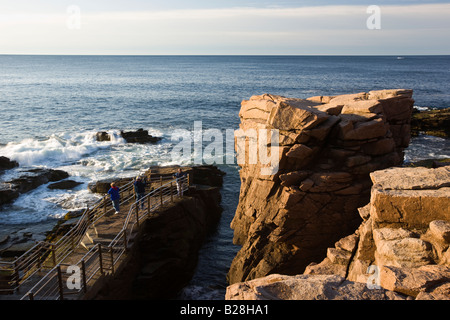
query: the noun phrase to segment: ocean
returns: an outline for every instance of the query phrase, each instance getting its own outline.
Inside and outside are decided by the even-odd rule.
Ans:
[[[195,122],[201,121],[202,130],[217,129],[222,131],[238,128],[240,104],[242,100],[265,93],[301,98],[319,95],[334,95],[382,89],[406,88],[414,90],[415,105],[421,109],[450,107],[450,94],[447,87],[450,82],[450,56],[170,56],[54,56],[0,55],[0,155],[19,161],[20,167],[6,172],[0,176],[0,181],[6,181],[18,176],[26,168],[45,167],[65,170],[81,185],[70,191],[50,190],[44,185],[18,198],[15,202],[0,209],[0,229],[24,225],[38,225],[59,218],[68,211],[83,208],[98,198],[86,189],[89,182],[111,177],[131,177],[153,165],[192,164],[195,155],[188,159],[174,160],[171,153],[177,142],[173,134],[179,130],[193,132]],[[226,274],[233,258],[239,248],[232,244],[233,233],[229,226],[238,202],[240,183],[237,164],[228,162],[216,165],[226,173],[222,193],[223,215],[217,229],[208,239],[201,251],[197,271],[191,282],[180,295],[178,299],[223,299],[226,286]],[[450,157],[450,145],[447,139],[421,135],[413,139],[405,154],[406,162],[430,158]],[[163,138],[158,144],[127,144],[120,136],[120,130],[130,131],[140,129],[148,130],[150,134]],[[106,142],[97,142],[94,135],[99,131],[108,131],[113,138]],[[224,149],[224,157],[231,155]]]

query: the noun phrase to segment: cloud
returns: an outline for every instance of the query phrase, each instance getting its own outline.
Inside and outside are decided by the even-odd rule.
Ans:
[[[0,15],[0,47],[3,53],[28,53],[157,54],[286,54],[301,54],[322,53],[331,54],[334,50],[337,54],[373,52],[376,44],[377,52],[399,50],[403,47],[395,42],[396,37],[402,45],[409,48],[422,40],[436,51],[449,53],[449,46],[444,39],[450,30],[450,4],[427,4],[423,5],[381,5],[381,30],[367,30],[366,21],[369,15],[366,11],[367,6],[355,5],[338,5],[301,7],[297,8],[268,8],[240,7],[217,9],[201,9],[92,12],[86,11],[80,6],[80,28],[69,28],[68,21],[74,17],[70,12],[30,14],[15,12]]]

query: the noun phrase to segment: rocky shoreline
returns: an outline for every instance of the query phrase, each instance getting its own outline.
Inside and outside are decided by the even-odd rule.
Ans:
[[[242,247],[230,266],[226,299],[326,299],[381,300],[450,299],[448,284],[450,280],[449,231],[450,215],[448,211],[449,179],[448,159],[432,159],[411,165],[415,171],[397,171],[402,164],[404,151],[411,136],[420,133],[448,137],[448,110],[440,112],[413,111],[412,90],[383,90],[334,97],[322,96],[302,100],[270,95],[257,96],[243,102],[240,114],[242,128],[280,128],[281,157],[279,174],[268,177],[259,176],[260,166],[244,166],[241,171],[240,202],[231,226],[235,230],[234,241]],[[156,215],[145,227],[144,235],[128,271],[109,283],[95,298],[100,299],[171,299],[189,280],[195,269],[197,252],[208,231],[213,229],[220,214],[220,190],[223,173],[214,166],[186,167],[196,184],[205,186],[192,189],[187,200]],[[48,240],[67,229],[78,212],[69,212],[65,218],[41,224],[7,228],[0,235],[0,258],[9,259],[19,256],[38,241]],[[49,169],[25,169],[18,178],[9,181],[0,188],[0,205],[10,203],[23,193],[50,182],[49,188],[71,189],[77,185],[65,171]],[[141,129],[132,134],[120,133],[128,143],[154,143],[160,140]],[[131,178],[110,179],[89,183],[90,192],[104,194],[112,180],[125,185]],[[431,198],[418,226],[402,219],[412,217],[427,198]],[[164,176],[173,175],[174,167],[155,167],[145,175]],[[0,173],[18,167],[19,163],[0,156]],[[379,214],[374,194],[390,194]],[[415,197],[405,196],[404,205],[393,205],[403,193],[416,193]],[[374,279],[368,269],[372,266],[377,267],[378,282],[367,284]],[[414,211],[394,215],[409,203]],[[106,132],[98,132],[98,142],[110,139]],[[440,171],[423,171],[421,165]],[[420,183],[405,185],[411,179]],[[165,291],[147,289],[165,287]],[[385,210],[389,204],[396,210]],[[416,121],[425,123],[420,128]]]
[[[128,262],[123,271],[108,279],[91,299],[146,299],[173,299],[192,277],[197,263],[198,253],[207,235],[214,231],[222,213],[220,191],[225,173],[214,166],[206,165],[202,166],[182,167],[183,171],[189,174],[191,185],[184,198],[158,209],[144,223]],[[56,219],[43,223],[8,227],[3,229],[0,238],[0,258],[8,261],[19,257],[39,241],[51,242],[66,233],[77,220],[84,210],[68,212],[63,219]],[[68,176],[66,172],[44,169],[32,176],[37,186],[59,178],[64,179]],[[169,167],[151,167],[144,174],[148,180],[154,180],[165,179],[172,176],[180,166]],[[121,185],[131,182],[134,177],[92,182],[89,186],[91,192],[103,194],[108,190],[110,182],[114,181]],[[17,181],[31,180],[27,174],[27,179],[21,178]]]
[[[411,132],[414,137],[421,133],[446,138],[450,138],[450,108],[446,108],[444,109],[438,109],[422,111],[415,109],[413,111],[411,122]]]
[[[4,156],[0,156],[0,176],[9,170],[16,169],[18,177],[0,182],[0,207],[13,203],[20,196],[33,190],[42,185],[48,184],[48,189],[70,190],[75,188],[81,184],[80,182],[70,179],[69,174],[62,170],[57,170],[49,168],[21,168],[20,163]],[[81,212],[68,212],[64,219],[50,219],[47,221],[36,224],[27,223],[20,225],[14,225],[4,226],[0,233],[0,258],[9,259],[19,256],[35,245],[36,242],[48,240],[61,224],[71,225],[65,221],[70,217],[76,217]],[[159,137],[154,137],[149,134],[147,130],[139,129],[135,131],[121,131],[121,136],[128,143],[156,143],[162,139]],[[96,137],[97,141],[110,141],[111,138],[107,132],[97,132]],[[97,193],[106,193],[108,189],[98,190],[92,190],[90,187],[90,191]],[[133,178],[123,179],[128,182]],[[97,184],[92,182],[89,186]],[[121,179],[112,179],[116,181]]]
[[[62,170],[38,168],[34,169],[26,169],[20,170],[20,177],[1,183],[0,188],[0,207],[11,203],[21,195],[31,191],[42,185],[47,184],[49,189],[70,189],[77,186],[79,183],[75,181],[67,179],[70,175]],[[58,223],[58,219],[50,219],[47,221],[36,224],[29,223],[20,225],[9,225],[3,226],[0,235],[0,258],[5,259],[10,259],[20,256],[35,245],[39,241],[46,241],[47,235],[54,227]],[[16,164],[7,169],[17,168],[20,165],[16,162]]]

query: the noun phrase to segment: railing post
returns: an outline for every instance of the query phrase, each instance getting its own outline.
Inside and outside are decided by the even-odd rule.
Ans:
[[[152,171],[150,168],[150,172],[148,174],[148,182],[149,180],[148,184],[150,188],[149,189],[151,192],[152,188]]]
[[[151,195],[150,195],[147,197],[148,201],[147,199],[148,204],[147,209],[147,214],[150,215],[150,213],[151,209],[150,211],[151,203]]]
[[[136,202],[135,208],[136,218],[137,227],[139,228],[139,211],[138,213],[139,209],[139,204]]]
[[[15,283],[18,291],[19,287],[20,281],[20,276],[17,264],[17,261],[15,261],[14,264],[14,273]]]
[[[53,266],[56,266],[57,262],[56,264],[56,251],[55,246],[56,245],[52,244],[51,247],[52,254]]]
[[[107,211],[107,198],[106,195],[103,199],[103,211],[105,215]]]
[[[42,260],[41,260],[43,255],[42,254],[41,249],[42,251],[42,245],[39,250],[39,257],[37,259],[38,270],[40,271],[42,267]]]
[[[29,300],[34,300],[34,296],[32,292],[29,292],[28,295]]]
[[[170,186],[170,193],[171,201],[173,204],[173,181],[171,181]]]
[[[103,263],[102,252],[102,248],[101,243],[98,243],[99,260],[99,265],[101,274],[104,275]]]
[[[126,230],[123,230],[124,247],[125,251],[127,251],[127,243]]]
[[[160,176],[160,204],[161,208],[163,204],[163,200],[162,185],[162,176]]]
[[[81,262],[82,279],[83,283],[83,290],[85,294],[87,291],[86,273],[85,261],[84,258]]]
[[[60,300],[62,300],[64,299],[63,286],[62,276],[61,267],[60,265],[57,266],[58,284],[60,297]]]
[[[89,207],[89,205],[86,209],[87,221],[87,225],[90,226],[91,224],[91,213],[88,211],[90,210]]]
[[[114,276],[115,271],[114,268],[114,260],[113,253],[113,249],[114,248],[110,247],[110,253],[111,267],[111,271]]]

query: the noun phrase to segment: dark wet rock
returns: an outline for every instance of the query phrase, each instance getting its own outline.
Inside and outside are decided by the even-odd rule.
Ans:
[[[113,178],[105,179],[97,181],[90,182],[88,185],[88,190],[89,190],[93,193],[107,193],[110,188],[112,187],[110,185],[113,181],[119,188],[128,183],[134,178],[132,177],[128,178]]]
[[[225,173],[216,167],[211,165],[211,166],[206,165],[204,166],[192,167],[193,179],[193,183],[202,185],[215,186],[215,187],[222,186],[223,182],[223,177]]]
[[[419,167],[436,168],[450,165],[450,158],[444,158],[442,159],[429,159],[421,160],[405,165],[407,167]]]
[[[97,141],[109,141],[111,140],[109,134],[106,132],[98,132],[97,131],[96,136]]]
[[[18,162],[15,161],[3,156],[0,156],[0,171],[11,169],[19,166]]]
[[[81,217],[84,212],[85,212],[85,209],[77,209],[79,210],[74,210],[67,212],[65,216],[64,215],[64,220],[66,221],[77,218]]]
[[[70,175],[66,172],[61,170],[45,169],[37,168],[39,169],[32,169],[23,171],[23,175],[16,179],[11,180],[6,182],[0,186],[0,206],[6,204],[13,202],[20,194],[28,192],[40,186],[49,182],[55,182],[66,178]]]
[[[127,132],[121,131],[121,136],[129,143],[155,143],[161,140],[161,138],[159,137],[154,137],[150,135],[149,134],[147,130],[139,129],[136,131]]]
[[[0,206],[4,204],[10,203],[14,201],[15,199],[19,197],[19,193],[17,190],[13,189],[12,189],[8,186],[1,186],[0,189]]]
[[[18,242],[12,245],[8,248],[4,250],[0,253],[2,258],[7,258],[18,257],[22,255],[31,248],[36,245],[35,241],[31,240],[31,241],[22,242]]]
[[[216,187],[222,186],[223,182],[223,177],[225,173],[213,165],[199,165],[197,166],[185,167],[181,167],[182,171],[188,174],[192,184],[204,185]],[[145,174],[148,179],[153,179],[161,177],[165,179],[168,177],[172,177],[178,170],[179,166],[167,166],[165,167],[151,167]]]
[[[56,182],[49,185],[48,186],[49,189],[56,189],[65,190],[72,189],[83,183],[72,180],[64,180],[62,181]]]
[[[411,124],[411,132],[413,136],[423,133],[429,135],[447,138],[450,137],[450,108],[443,109],[439,109],[423,111],[419,111],[415,108],[412,115]]]
[[[52,229],[45,232],[45,241],[50,242],[54,242],[58,239],[64,235],[74,227],[78,222],[82,216],[86,209],[79,209],[67,212],[62,219],[59,219],[56,224],[54,224]]]
[[[10,237],[9,235],[0,235],[0,245],[2,245],[8,242],[8,241]]]
[[[129,143],[155,143],[161,140],[161,138],[159,137],[154,137],[151,135],[149,135],[148,131],[141,128],[135,131],[128,131],[130,132],[121,131],[121,137],[122,137]],[[110,141],[111,139],[110,135],[106,132],[102,131],[103,132],[97,132],[96,137],[97,141]]]
[[[38,168],[24,171],[24,175],[23,175],[16,179],[6,182],[11,185],[11,188],[21,193],[25,193],[38,187],[49,182],[55,182],[69,177],[68,173],[62,170],[46,169]]]

